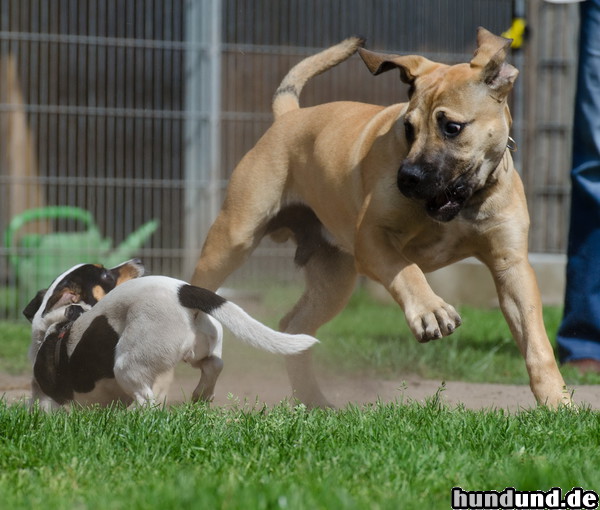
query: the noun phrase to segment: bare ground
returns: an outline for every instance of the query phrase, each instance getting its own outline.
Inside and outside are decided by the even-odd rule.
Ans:
[[[225,367],[217,385],[214,405],[226,406],[238,403],[252,405],[257,402],[273,405],[290,396],[290,389],[282,359],[277,357],[253,350],[232,340],[226,343],[224,356]],[[399,375],[393,379],[385,379],[371,376],[334,373],[319,366],[318,374],[324,393],[336,407],[343,407],[350,403],[361,405],[378,401],[393,402],[423,401],[435,395],[441,387],[442,380],[428,380],[412,375]],[[527,385],[486,384],[446,381],[445,388],[441,393],[443,401],[452,407],[461,404],[470,409],[502,408],[513,411],[534,406],[535,401]],[[195,387],[199,373],[195,370],[185,366],[178,369],[175,380],[171,386],[169,401],[176,402],[187,400]],[[0,395],[12,402],[28,398],[30,378],[26,375],[17,376],[0,373]],[[594,409],[600,409],[600,386],[583,385],[573,388],[575,402],[588,404]]]

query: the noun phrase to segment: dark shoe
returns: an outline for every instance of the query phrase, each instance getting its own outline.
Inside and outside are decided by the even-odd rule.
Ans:
[[[575,367],[581,374],[588,373],[600,373],[600,360],[589,358],[584,358],[570,361],[565,363],[564,366],[571,367]]]

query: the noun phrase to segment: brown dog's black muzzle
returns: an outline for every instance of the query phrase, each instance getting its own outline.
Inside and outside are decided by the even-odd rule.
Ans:
[[[438,221],[446,222],[452,220],[460,211],[472,194],[472,189],[464,177],[450,182],[445,182],[440,178],[438,168],[432,168],[428,165],[417,164],[406,162],[401,165],[397,178],[397,186],[406,197],[424,201],[427,214]]]

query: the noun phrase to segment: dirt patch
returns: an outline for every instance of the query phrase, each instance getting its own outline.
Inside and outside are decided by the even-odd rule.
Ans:
[[[31,379],[30,377],[21,375],[17,376],[0,372],[0,395],[9,402],[14,402],[29,396],[30,392],[30,383]]]
[[[330,373],[319,370],[318,377],[325,395],[337,407],[343,407],[349,404],[364,404],[378,402],[393,402],[424,401],[435,396],[442,387],[442,380],[429,380],[411,375],[401,376],[391,379]],[[264,365],[262,371],[257,371],[254,366],[245,370],[226,361],[225,367],[217,385],[215,403],[219,405],[227,405],[236,400],[252,403],[257,401],[272,405],[290,396],[290,387],[283,363]],[[446,381],[441,392],[442,401],[453,407],[460,404],[470,409],[502,408],[513,411],[523,408],[535,407],[535,400],[528,386],[518,385],[479,383],[470,383],[459,381]],[[190,395],[197,382],[197,375],[186,369],[185,374],[179,373],[171,389],[171,398],[180,398],[185,395]],[[575,402],[588,404],[595,409],[600,409],[600,387],[592,385],[573,387]]]
[[[282,359],[244,346],[234,341],[226,342],[224,355],[225,367],[216,387],[215,405],[227,406],[237,402],[253,404],[257,402],[273,405],[290,396],[290,388]],[[324,393],[337,408],[351,403],[359,405],[378,401],[391,402],[423,401],[434,396],[442,386],[442,380],[427,380],[412,375],[400,376],[393,379],[331,373],[320,367],[318,374]],[[468,383],[458,381],[447,381],[441,395],[443,401],[451,406],[461,404],[470,409],[499,408],[513,410],[535,407],[535,401],[528,386],[518,385]],[[180,402],[188,399],[198,380],[198,371],[183,365],[178,371],[169,393],[169,402]],[[17,376],[0,373],[0,394],[10,403],[29,397],[29,376]],[[575,402],[588,404],[594,409],[600,409],[600,387],[592,385],[583,385],[573,388]]]

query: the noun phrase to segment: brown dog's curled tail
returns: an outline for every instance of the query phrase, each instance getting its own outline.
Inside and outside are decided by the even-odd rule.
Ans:
[[[358,48],[363,46],[365,41],[362,37],[357,36],[353,36],[319,53],[305,59],[292,68],[284,78],[277,90],[273,98],[272,106],[275,118],[276,118],[288,112],[299,108],[299,96],[304,86],[308,80],[320,74],[351,57],[357,50]]]

